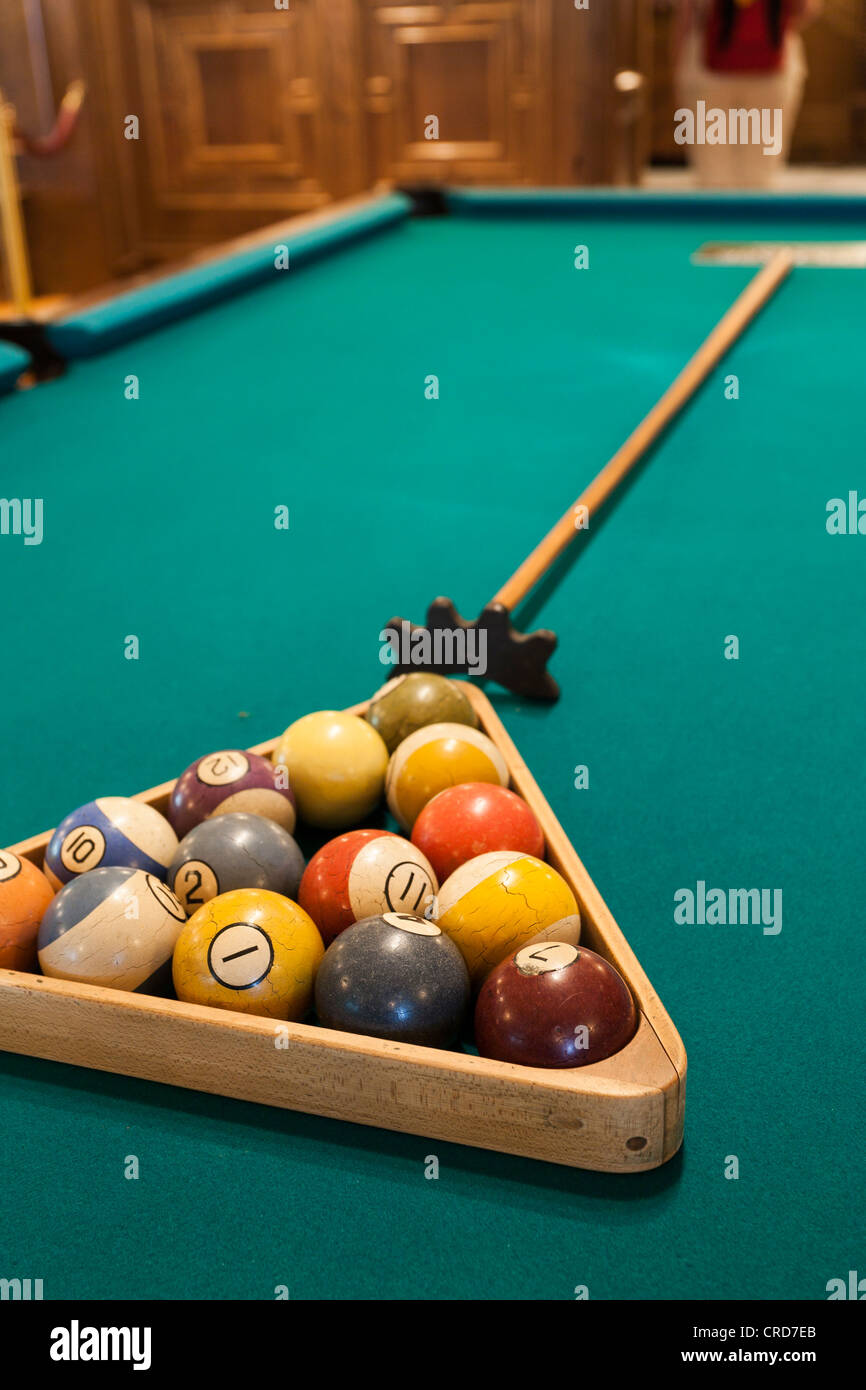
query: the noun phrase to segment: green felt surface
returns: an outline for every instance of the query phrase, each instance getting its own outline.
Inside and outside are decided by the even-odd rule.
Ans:
[[[561,702],[543,709],[499,693],[496,706],[679,1027],[690,1058],[685,1150],[654,1174],[617,1177],[578,1172],[10,1056],[0,1056],[0,1275],[43,1277],[46,1297],[268,1298],[281,1283],[296,1297],[569,1298],[580,1284],[595,1298],[824,1298],[826,1282],[863,1263],[863,876],[866,538],[826,535],[826,500],[863,485],[861,365],[866,292],[862,272],[799,270],[733,351],[571,565],[538,595],[530,620],[558,630]],[[401,224],[277,282],[73,368],[65,378],[0,404],[5,495],[44,498],[43,545],[0,537],[6,658],[1,694],[5,743],[0,843],[39,831],[93,795],[127,794],[171,776],[204,750],[264,740],[306,710],[354,703],[378,685],[377,630],[396,611],[419,619],[434,593],[447,592],[472,615],[641,417],[748,279],[748,270],[695,268],[688,255],[700,240],[779,237],[779,221],[753,209],[642,218],[637,203],[624,214],[459,217]],[[714,886],[782,888],[784,928],[675,926],[673,893],[702,879]],[[806,200],[787,231],[805,240],[851,234]],[[590,244],[591,270],[572,269],[573,247]],[[724,400],[725,373],[740,375],[740,400]],[[290,531],[273,529],[276,505],[290,506]],[[590,789],[573,790],[575,765],[589,765]],[[440,376],[440,400],[424,400],[426,374]],[[726,635],[739,635],[740,661],[723,659]],[[123,399],[127,374],[140,377],[140,400]],[[140,661],[123,659],[128,634],[140,637]],[[426,1155],[439,1155],[439,1181],[424,1180]],[[724,1180],[726,1155],[739,1156],[740,1180]],[[141,1160],[139,1181],[122,1176],[128,1154]]]
[[[102,300],[98,304],[67,315],[48,328],[49,341],[59,354],[67,358],[86,357],[197,312],[273,278],[275,274],[295,268],[350,241],[360,239],[408,216],[412,205],[406,196],[395,192],[366,201],[336,221],[331,219],[296,232],[287,232],[282,224],[275,235],[174,273],[159,277],[139,288]]]

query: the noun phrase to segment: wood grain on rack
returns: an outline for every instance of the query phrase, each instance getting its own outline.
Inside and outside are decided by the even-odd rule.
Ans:
[[[578,1167],[615,1172],[644,1171],[667,1161],[681,1146],[687,1059],[674,1025],[483,691],[465,684],[483,728],[504,754],[514,787],[530,804],[544,831],[549,860],[570,883],[581,905],[584,941],[618,968],[633,990],[641,1015],[636,1037],[615,1056],[583,1068],[554,1070],[515,1066],[469,1055],[335,1032],[308,1024],[285,1024],[200,1006],[0,969],[0,1045],[2,1049],[280,1107]],[[40,865],[50,831],[11,847]],[[139,794],[150,805],[165,808],[173,781]],[[252,750],[268,755],[277,740],[270,740]]]

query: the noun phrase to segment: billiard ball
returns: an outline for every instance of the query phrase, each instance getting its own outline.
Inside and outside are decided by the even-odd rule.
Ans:
[[[439,792],[452,785],[464,782],[485,782],[506,786],[509,780],[507,764],[494,743],[482,732],[461,724],[440,723],[425,726],[401,742],[389,760],[386,783],[386,794],[390,812],[404,829],[410,830],[424,806]]]
[[[498,965],[482,986],[475,1009],[475,1036],[480,1055],[502,1061],[536,1067],[577,1067],[600,1061],[623,1048],[635,1034],[638,1015],[629,989],[615,968],[596,953],[572,943],[549,941],[525,947]]]
[[[341,931],[356,921],[390,911],[423,915],[438,890],[436,876],[424,855],[407,840],[386,830],[362,829],[346,833],[328,842],[311,859],[301,881],[298,901],[316,923],[327,946]]]
[[[230,890],[245,888],[267,889],[290,898],[296,898],[304,867],[303,855],[294,838],[272,819],[244,812],[233,812],[215,816],[200,823],[183,838],[168,870],[167,881],[189,915],[212,898]]]
[[[216,752],[197,759],[177,779],[169,801],[168,817],[180,838],[210,816],[239,812],[247,812],[271,819],[291,833],[296,825],[295,798],[284,769],[277,769],[265,758],[253,753],[235,749]]]
[[[327,949],[316,980],[315,1003],[318,1020],[326,1027],[397,1041],[444,1047],[456,1041],[471,997],[469,979],[461,954],[435,924],[410,913],[386,913],[361,920],[344,930]]]
[[[274,1019],[299,1021],[310,1008],[314,976],[325,951],[314,921],[293,901],[273,892],[257,889],[239,889],[216,896],[195,912],[181,932],[174,951],[173,976],[177,997],[185,1002],[210,1005]]]
[[[297,797],[299,816],[309,824],[323,828],[342,829],[367,816],[381,799],[388,759],[387,749],[380,735],[363,719],[356,715],[335,711],[317,711],[294,721],[279,739],[273,755],[274,766],[287,768],[289,779]]]
[[[431,799],[420,813],[412,829],[411,840],[431,863],[438,878],[443,881],[468,860],[496,850],[516,850],[540,858],[544,855],[545,843],[541,827],[527,803],[506,787],[482,782],[469,782],[446,788]]]
[[[510,953],[533,940],[555,923],[573,940],[579,939],[580,919],[578,903],[569,885],[557,871],[536,857],[509,850],[486,853],[465,863],[452,874],[442,886],[431,915],[462,951],[473,982],[477,984]]]
[[[477,728],[478,718],[461,684],[434,673],[418,672],[394,678],[375,692],[370,701],[366,718],[385,740],[389,753],[393,753],[400,742],[420,728],[435,723],[450,722]]]
[[[170,978],[168,967],[179,932],[186,919],[182,905],[162,881],[144,870],[117,866],[97,868],[79,876],[63,887],[43,914],[38,935],[38,961],[43,974],[52,977],[125,990],[152,993],[161,990]]]
[[[44,874],[56,889],[81,874],[99,867],[140,868],[163,880],[177,846],[177,836],[165,817],[144,802],[134,798],[106,797],[85,804],[65,817],[53,833],[44,855]]]
[[[0,850],[0,968],[32,972],[36,963],[38,929],[44,913],[54,897],[54,891],[43,873],[28,859],[20,858],[9,850]]]

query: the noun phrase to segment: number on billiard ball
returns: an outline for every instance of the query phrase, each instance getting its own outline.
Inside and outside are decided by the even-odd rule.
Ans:
[[[457,1039],[469,1004],[470,988],[468,973],[459,951],[433,922],[404,913],[386,913],[364,919],[348,927],[329,945],[316,978],[315,1003],[318,1020],[327,1027],[403,1042],[446,1047]]]
[[[551,940],[526,946],[503,962],[489,975],[479,994],[475,1012],[475,1036],[480,1055],[502,1061],[538,1067],[575,1067],[598,1062],[618,1051],[630,1041],[637,1027],[637,1012],[630,990],[614,967],[595,952],[568,942]]]
[[[342,931],[355,921],[389,911],[406,911],[424,916],[438,890],[437,880],[429,863],[421,851],[404,838],[385,830],[361,829],[338,836],[324,845],[310,861],[301,880],[298,901],[316,923],[327,945]]]

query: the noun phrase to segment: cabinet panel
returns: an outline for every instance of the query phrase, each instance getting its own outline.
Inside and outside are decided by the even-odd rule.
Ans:
[[[550,61],[552,0],[478,0],[474,3],[395,5],[361,0],[363,96],[368,170],[371,182],[381,179],[432,182],[461,181],[542,183],[551,179],[552,70]],[[438,120],[438,135],[434,132],[429,118]]]

